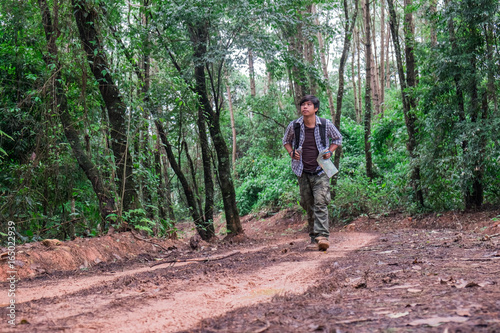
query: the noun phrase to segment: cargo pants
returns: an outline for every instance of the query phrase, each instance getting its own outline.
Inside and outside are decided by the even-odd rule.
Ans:
[[[326,237],[328,240],[329,234],[328,206],[331,197],[330,192],[330,185],[329,178],[324,172],[320,175],[309,175],[303,172],[302,176],[298,178],[300,193],[300,204],[307,211],[308,231],[311,238],[311,242],[315,241],[317,237]]]

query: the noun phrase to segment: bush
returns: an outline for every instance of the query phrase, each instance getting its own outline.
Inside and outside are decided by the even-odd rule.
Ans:
[[[255,158],[249,156],[242,158],[237,161],[237,172],[239,176],[239,185],[236,190],[236,198],[239,211],[241,215],[245,215],[251,212],[265,207],[288,206],[296,202],[298,197],[298,187],[296,177],[293,173],[290,167],[290,159],[287,157],[276,159],[262,155]]]

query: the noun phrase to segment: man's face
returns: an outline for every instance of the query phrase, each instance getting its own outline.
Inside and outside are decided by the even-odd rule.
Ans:
[[[301,104],[301,111],[302,115],[306,116],[315,114],[318,109],[319,108],[315,108],[313,103],[310,101],[305,101],[305,102]]]

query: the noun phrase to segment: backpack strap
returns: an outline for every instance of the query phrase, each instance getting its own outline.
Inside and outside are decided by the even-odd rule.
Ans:
[[[324,118],[320,118],[321,126],[320,130],[321,142],[323,146],[326,146],[326,119]]]
[[[295,154],[295,150],[299,147],[301,130],[300,132],[300,125],[296,119],[294,122],[294,139],[293,154]],[[320,117],[320,124],[321,122],[320,132],[321,142],[323,146],[326,146],[326,119]]]
[[[296,119],[294,122],[294,152],[295,154],[295,149],[298,149],[300,141],[300,133],[301,135],[300,125]]]

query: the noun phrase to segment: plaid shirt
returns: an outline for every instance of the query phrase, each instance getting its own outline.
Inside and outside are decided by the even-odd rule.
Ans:
[[[322,152],[329,149],[330,143],[330,139],[332,139],[331,143],[341,146],[342,144],[342,136],[338,130],[329,119],[326,120],[326,140],[327,145],[323,146],[321,142],[321,137],[320,130],[321,122],[318,116],[316,116],[316,124],[314,132],[315,141],[319,152]],[[286,130],[284,136],[282,140],[283,145],[288,144],[294,145],[294,137],[295,137],[293,121],[291,121]],[[303,169],[302,154],[300,160],[292,159],[291,163],[291,167],[294,173],[299,177],[302,175]],[[302,147],[305,139],[305,128],[304,124],[303,117],[300,117],[297,121],[300,125],[300,136],[299,147]],[[325,171],[320,171],[318,175],[322,174]],[[322,169],[318,166],[316,171]]]

